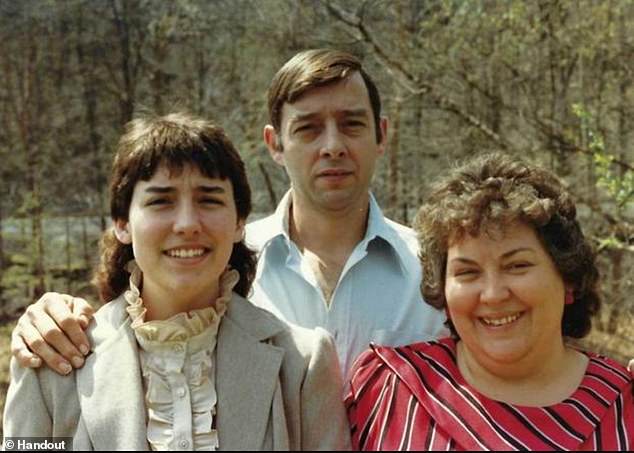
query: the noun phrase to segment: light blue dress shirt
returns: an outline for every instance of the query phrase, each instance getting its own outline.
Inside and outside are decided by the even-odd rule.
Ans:
[[[311,268],[289,236],[289,211],[291,200],[290,190],[280,202],[274,214],[249,224],[246,229],[246,243],[259,252],[258,269],[250,301],[270,311],[282,319],[297,325],[310,328],[322,327],[332,334],[335,340],[342,370],[345,378],[359,354],[368,348],[370,342],[384,345],[395,346],[434,339],[449,334],[444,326],[445,314],[424,303],[420,293],[421,267],[417,256],[418,245],[414,231],[384,217],[374,197],[370,195],[369,217],[365,236],[357,245],[348,259],[328,306]]]

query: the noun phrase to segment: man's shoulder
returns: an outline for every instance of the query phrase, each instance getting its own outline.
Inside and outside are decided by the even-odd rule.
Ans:
[[[279,226],[279,219],[277,219],[275,213],[254,221],[247,224],[245,228],[245,239],[248,246],[259,252],[266,244],[269,241],[275,236],[281,233]]]
[[[385,226],[391,234],[392,238],[397,243],[393,245],[403,248],[406,248],[413,253],[418,254],[419,246],[416,232],[411,228],[388,218],[384,216]]]

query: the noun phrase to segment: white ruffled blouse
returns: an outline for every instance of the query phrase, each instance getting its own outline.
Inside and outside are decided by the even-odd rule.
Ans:
[[[218,434],[214,426],[214,421],[217,398],[215,387],[214,351],[220,321],[231,298],[233,288],[239,280],[239,273],[234,270],[227,271],[220,277],[220,295],[214,306],[178,314],[166,320],[145,321],[146,309],[140,296],[139,288],[143,275],[135,263],[131,263],[130,289],[123,295],[128,303],[127,311],[132,321],[131,325],[140,348],[140,358],[145,391],[145,401],[148,413],[147,439],[152,450],[218,450]]]

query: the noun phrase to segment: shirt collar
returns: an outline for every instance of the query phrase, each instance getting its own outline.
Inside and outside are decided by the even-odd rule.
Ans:
[[[406,273],[406,264],[409,253],[407,245],[388,222],[378,204],[373,194],[370,192],[369,203],[369,208],[368,223],[365,235],[362,242],[366,248],[372,240],[379,238],[384,240],[391,247],[398,259],[402,271]]]
[[[360,243],[366,248],[372,240],[379,238],[383,239],[396,253],[401,269],[405,272],[408,253],[408,247],[400,237],[384,216],[382,211],[372,193],[369,193],[369,206],[368,223],[365,235]],[[278,237],[282,237],[287,245],[291,244],[289,222],[290,210],[292,199],[291,190],[288,190],[279,203],[274,213],[271,217],[269,226],[266,230],[268,233],[268,237],[264,238],[264,245]]]

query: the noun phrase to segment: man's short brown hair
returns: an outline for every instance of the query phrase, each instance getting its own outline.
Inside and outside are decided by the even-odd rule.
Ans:
[[[277,132],[281,131],[281,124],[282,110],[284,103],[292,103],[310,89],[334,83],[346,79],[356,72],[361,74],[367,89],[374,119],[377,144],[382,139],[380,126],[381,106],[380,96],[377,88],[370,76],[364,71],[360,60],[352,54],[343,51],[328,49],[312,49],[298,53],[285,64],[275,75],[268,90],[268,105],[270,122]]]

